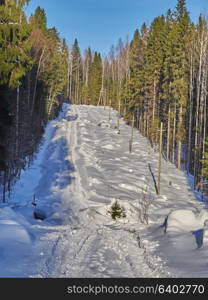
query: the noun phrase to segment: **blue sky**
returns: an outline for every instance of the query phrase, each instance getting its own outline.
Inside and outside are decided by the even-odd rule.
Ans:
[[[130,39],[135,29],[141,26],[143,22],[150,24],[153,18],[164,13],[164,15],[169,8],[174,9],[176,5],[177,0],[58,0],[30,0],[30,4],[26,9],[27,14],[29,15],[34,11],[37,6],[44,8],[46,12],[48,20],[48,26],[55,26],[63,37],[65,37],[69,45],[71,45],[76,37],[82,50],[83,50],[89,46],[103,54],[107,54],[112,44],[115,44],[119,38],[126,39],[127,35]],[[187,6],[193,20],[196,21],[200,12],[208,12],[208,0],[187,0]]]

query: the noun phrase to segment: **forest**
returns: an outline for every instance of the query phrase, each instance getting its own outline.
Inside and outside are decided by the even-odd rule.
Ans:
[[[60,38],[56,28],[47,28],[47,18],[44,10],[38,7],[33,15],[27,20],[24,10],[25,6],[29,1],[25,0],[6,0],[0,2],[0,100],[0,176],[1,198],[5,202],[5,194],[10,192],[13,184],[19,177],[22,169],[26,168],[31,162],[40,142],[47,121],[55,117],[61,106],[63,99],[63,92],[66,88],[67,76],[67,72],[68,48],[65,41]]]
[[[109,54],[104,56],[88,47],[82,54],[77,38],[70,48],[65,39],[61,38],[56,28],[47,28],[47,17],[43,8],[38,7],[29,19],[25,16],[25,10],[28,0],[0,0],[0,7],[0,154],[0,183],[1,201],[6,202],[6,194],[10,192],[15,181],[19,178],[21,171],[30,165],[40,144],[44,129],[48,121],[56,116],[63,102],[68,102],[79,105],[100,105],[109,110],[109,120],[111,116],[111,108],[118,110],[118,131],[120,117],[124,118],[128,124],[137,128],[143,136],[149,140],[156,152],[159,146],[161,122],[163,125],[162,146],[164,158],[169,161],[188,174],[192,175],[194,188],[198,189],[202,187],[208,176],[207,102],[208,80],[208,23],[205,16],[200,15],[196,25],[191,19],[184,0],[178,0],[174,11],[170,10],[164,15],[156,17],[149,26],[144,23],[140,28],[135,30],[132,40],[119,40],[116,45],[111,47]]]

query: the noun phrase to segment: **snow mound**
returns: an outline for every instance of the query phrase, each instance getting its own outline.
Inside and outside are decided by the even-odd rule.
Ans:
[[[25,227],[28,223],[27,222],[23,216],[19,214],[14,212],[11,208],[7,207],[6,207],[0,210],[0,225],[1,229],[0,234],[0,244],[1,248],[4,247],[8,248],[9,245],[6,243],[23,243],[28,244],[31,242],[30,235]]]
[[[208,220],[208,211],[204,209],[203,209],[198,213],[195,212],[191,210],[179,209],[181,210],[176,210],[172,212],[168,215],[166,232],[169,233],[173,233],[188,232],[197,230],[203,228],[204,226],[205,221]]]

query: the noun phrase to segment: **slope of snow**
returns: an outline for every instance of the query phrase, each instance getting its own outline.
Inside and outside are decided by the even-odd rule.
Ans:
[[[141,136],[135,128],[134,133],[133,152],[129,154],[129,143],[131,128],[121,119],[120,135],[117,129],[117,112],[111,111],[111,121],[109,121],[109,108],[89,106],[69,106],[65,104],[62,112],[57,119],[48,124],[43,142],[36,159],[29,169],[23,172],[21,178],[16,184],[9,203],[0,206],[0,225],[3,230],[0,236],[0,277],[7,277],[180,277],[207,277],[208,273],[206,263],[208,256],[206,244],[198,251],[189,220],[186,230],[177,223],[178,230],[174,235],[171,229],[165,235],[160,225],[164,222],[165,217],[172,211],[177,209],[199,211],[203,208],[203,203],[198,202],[190,188],[184,174],[168,162],[162,161],[162,167],[161,196],[156,195],[152,174],[157,175],[158,154],[151,148],[147,139]],[[114,221],[109,214],[110,207],[116,200],[125,208],[126,218]],[[47,216],[46,221],[34,220],[32,202],[34,193],[38,203],[37,207],[45,212]],[[148,214],[144,215],[144,199],[148,210]]]
[[[184,210],[185,209],[180,209],[174,211],[169,214],[167,223],[167,227],[166,231],[169,233],[173,233],[188,232],[200,229],[204,227],[204,223],[208,220],[208,211],[204,209],[199,212],[201,213],[197,213],[193,211],[188,209]]]

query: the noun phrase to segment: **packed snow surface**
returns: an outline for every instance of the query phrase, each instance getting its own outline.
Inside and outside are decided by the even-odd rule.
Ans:
[[[48,124],[42,144],[32,165],[21,174],[7,203],[0,205],[0,277],[208,277],[208,242],[205,238],[203,247],[198,250],[192,230],[201,229],[207,212],[204,203],[197,201],[183,172],[178,170],[170,163],[162,160],[161,195],[157,197],[153,175],[157,181],[158,153],[153,150],[147,140],[135,128],[132,154],[129,153],[129,142],[132,129],[120,118],[120,133],[117,127],[117,112],[104,107],[68,105],[64,104],[63,109],[58,118]],[[116,200],[125,209],[126,217],[121,219],[113,220],[109,212]],[[47,218],[43,221],[34,219],[33,215],[34,209],[32,205],[34,194],[37,202],[37,208],[45,213]],[[166,235],[161,225],[169,214],[168,226]]]

